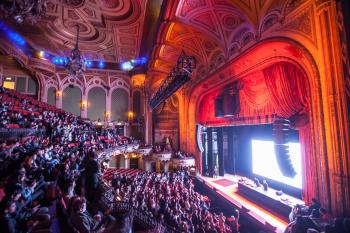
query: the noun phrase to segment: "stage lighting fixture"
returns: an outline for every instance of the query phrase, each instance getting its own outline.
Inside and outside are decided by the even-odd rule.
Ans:
[[[152,97],[150,101],[150,105],[153,110],[162,103],[174,93],[181,87],[190,80],[190,76],[193,71],[196,67],[196,60],[194,56],[188,56],[182,51],[178,59],[176,64],[171,71],[167,77],[161,84],[158,90]]]

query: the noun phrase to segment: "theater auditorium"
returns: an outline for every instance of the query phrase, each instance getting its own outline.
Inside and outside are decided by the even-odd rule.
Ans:
[[[0,233],[350,233],[350,1],[346,0],[0,0]]]

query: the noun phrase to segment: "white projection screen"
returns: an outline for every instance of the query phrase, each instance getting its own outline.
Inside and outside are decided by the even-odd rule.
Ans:
[[[278,165],[275,154],[274,145],[273,141],[256,140],[252,140],[252,168],[253,174],[267,178],[293,187],[298,189],[302,189],[301,158],[301,152],[300,143],[289,143],[289,148],[291,161],[295,170],[297,174],[294,178],[285,177],[281,172]]]

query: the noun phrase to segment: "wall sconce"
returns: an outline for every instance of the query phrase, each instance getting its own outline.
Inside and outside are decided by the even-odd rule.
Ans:
[[[111,113],[107,111],[106,113],[105,111],[105,116],[108,120],[110,117]]]
[[[87,106],[87,101],[83,100],[81,102],[81,108],[86,108]]]
[[[128,114],[129,122],[132,122],[133,118],[134,115],[132,111],[129,111]]]
[[[62,91],[57,90],[56,93],[56,97],[58,97],[62,96]]]

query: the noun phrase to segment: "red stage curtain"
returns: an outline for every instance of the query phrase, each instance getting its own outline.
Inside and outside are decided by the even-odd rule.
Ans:
[[[312,144],[311,140],[312,140],[310,129],[310,124],[308,124],[298,128],[299,132],[299,139],[301,143],[302,163],[302,172],[303,170],[302,178],[303,186],[302,197],[305,203],[311,203],[311,199],[315,197],[317,198],[319,197],[317,192],[318,188],[318,181],[319,181],[316,169],[317,169],[316,164],[317,160],[314,156],[316,155],[312,151]]]
[[[264,73],[260,70],[249,75],[243,78],[241,81],[243,83],[243,87],[240,93],[240,100],[241,110],[239,114],[240,117],[260,117],[265,118],[266,116],[270,116],[275,113],[274,106],[271,104],[269,91],[265,81]],[[259,123],[268,123],[266,122],[256,122]]]
[[[271,100],[275,108],[277,115],[287,118],[301,111],[305,111],[308,105],[308,97],[309,87],[307,78],[304,72],[298,67],[290,63],[281,62],[270,66],[263,71],[265,78],[266,84],[268,88],[270,94]]]

